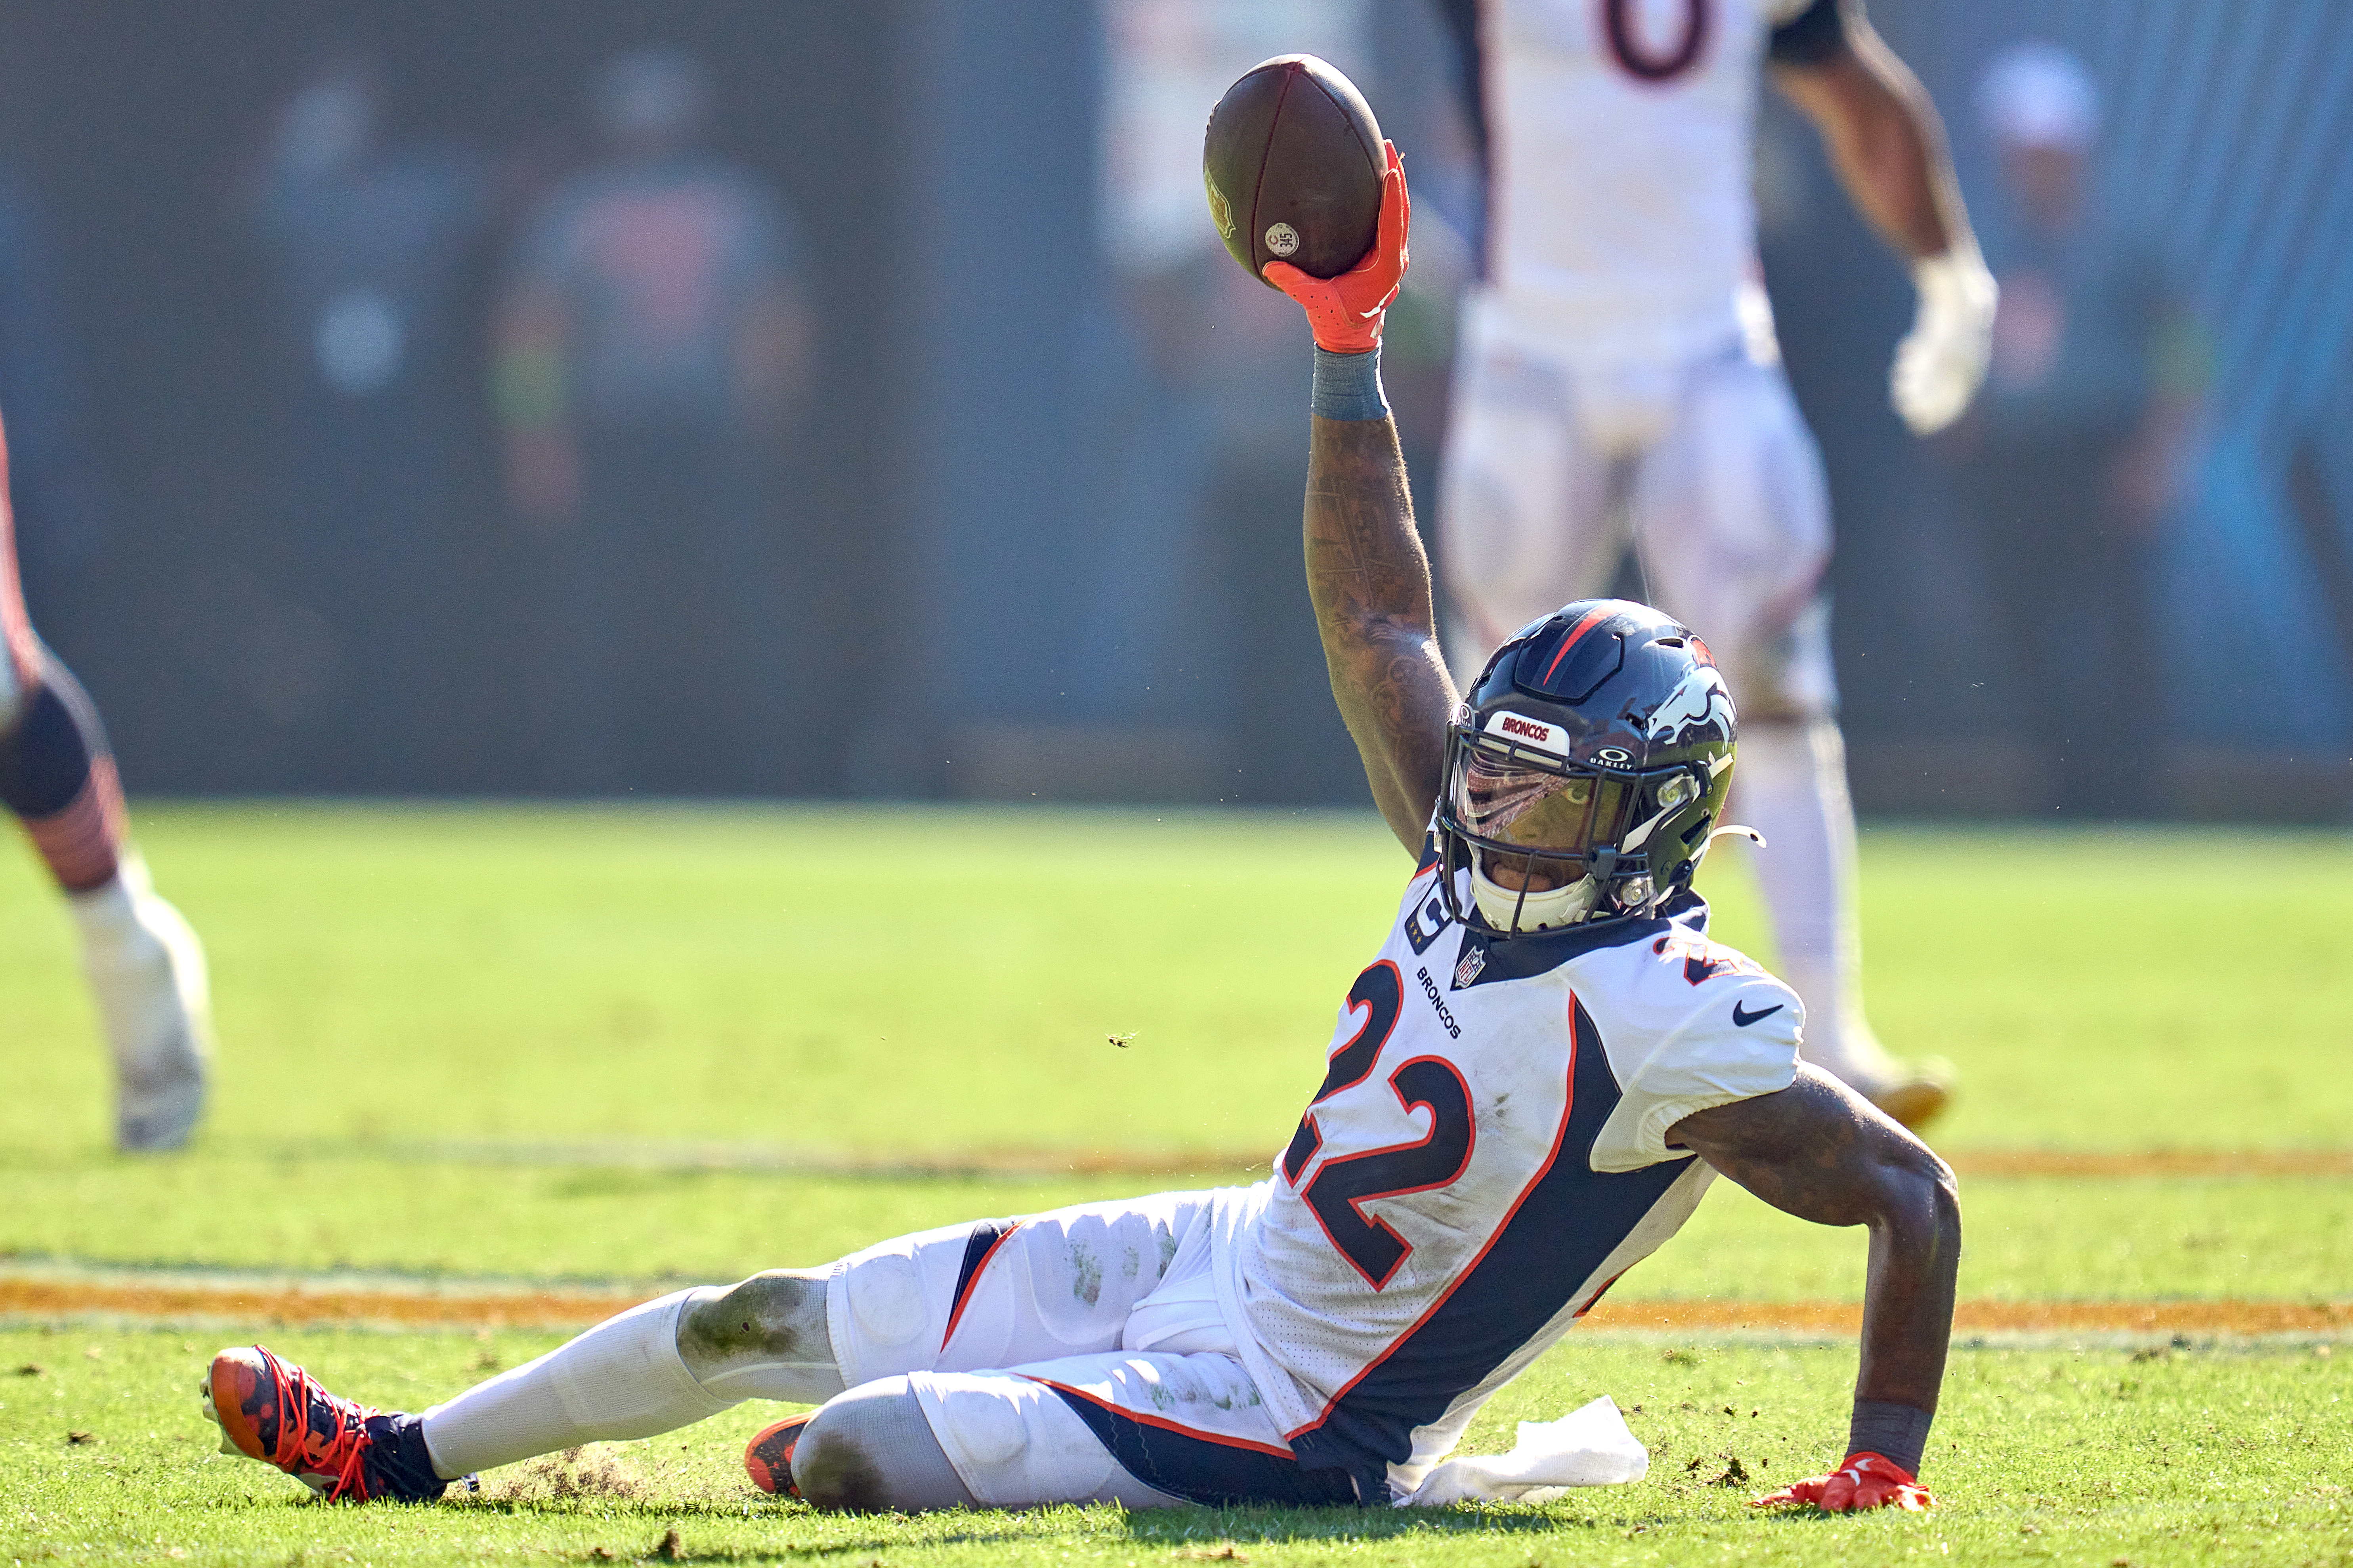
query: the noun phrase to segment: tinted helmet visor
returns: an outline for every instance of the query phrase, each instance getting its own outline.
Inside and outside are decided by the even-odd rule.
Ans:
[[[1615,845],[1638,782],[1587,772],[1566,773],[1536,766],[1475,743],[1465,747],[1451,786],[1453,815],[1468,837],[1494,851],[1522,850],[1547,858],[1587,860],[1595,847]]]

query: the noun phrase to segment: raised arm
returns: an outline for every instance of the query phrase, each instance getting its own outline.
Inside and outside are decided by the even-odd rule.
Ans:
[[[1866,218],[1908,262],[1925,259],[1968,240],[1969,230],[1935,106],[1917,79],[1860,16],[1832,2],[1833,15],[1815,26],[1821,35],[1802,44],[1780,42],[1771,68],[1774,81],[1820,131],[1843,186]]]
[[[1761,1501],[1815,1502],[1833,1510],[1886,1503],[1914,1508],[1930,1500],[1914,1483],[1937,1401],[1949,1342],[1960,1240],[1958,1195],[1951,1171],[1926,1145],[1833,1078],[1804,1064],[1789,1089],[1694,1113],[1670,1130],[1669,1142],[1693,1149],[1718,1171],[1777,1208],[1818,1224],[1869,1226],[1870,1246],[1860,1365],[1846,1459],[1836,1473],[1795,1485]]]
[[[1920,294],[1920,315],[1898,355],[1891,382],[1898,414],[1920,435],[1941,428],[1963,413],[1984,374],[1997,293],[1971,232],[1936,108],[1918,80],[1847,0],[1819,0],[1773,36],[1772,73],[1776,84],[1820,130],[1843,185],[1860,211],[1911,266]]]
[[[1334,279],[1318,279],[1282,262],[1269,263],[1266,276],[1306,308],[1318,342],[1303,527],[1306,574],[1335,700],[1362,756],[1376,803],[1408,853],[1419,855],[1440,786],[1446,721],[1456,700],[1437,637],[1429,565],[1416,528],[1404,461],[1377,375],[1382,316],[1406,268],[1409,206],[1401,163],[1391,147],[1376,243],[1356,268]]]
[[[1396,428],[1386,414],[1376,419],[1312,418],[1311,450],[1303,522],[1307,577],[1335,697],[1362,757],[1376,803],[1408,852],[1419,853],[1440,786],[1445,721],[1456,700],[1435,632],[1430,571],[1415,525]]]

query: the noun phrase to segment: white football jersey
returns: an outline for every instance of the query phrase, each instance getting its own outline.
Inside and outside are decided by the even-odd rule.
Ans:
[[[1310,1468],[1347,1468],[1368,1502],[1405,1494],[1451,1448],[1480,1405],[1557,1339],[1619,1275],[1670,1237],[1694,1210],[1713,1173],[1699,1159],[1665,1146],[1667,1130],[1695,1110],[1787,1088],[1794,1079],[1803,1008],[1796,994],[1737,952],[1707,941],[1705,902],[1686,893],[1666,916],[1493,941],[1449,919],[1434,860],[1425,858],[1378,958],[1357,977],[1341,1013],[1324,1082],[1266,1183],[1220,1194],[1212,1230],[1213,1275],[1240,1354],[1293,1449]]]
[[[1490,155],[1489,256],[1491,330],[1521,332],[1574,357],[1675,361],[1740,340],[1742,287],[1753,279],[1752,121],[1767,33],[1805,9],[1809,0],[1481,0],[1478,18]],[[1751,312],[1763,298],[1751,284]]]

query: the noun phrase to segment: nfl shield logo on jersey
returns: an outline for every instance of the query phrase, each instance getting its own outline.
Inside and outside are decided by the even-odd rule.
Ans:
[[[1453,989],[1461,989],[1473,984],[1486,965],[1487,956],[1483,947],[1466,944],[1454,971]]]

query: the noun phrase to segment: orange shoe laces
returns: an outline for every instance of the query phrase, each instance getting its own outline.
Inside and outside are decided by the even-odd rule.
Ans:
[[[326,1501],[338,1501],[348,1492],[363,1502],[369,1499],[364,1470],[364,1457],[372,1440],[364,1423],[381,1412],[327,1393],[302,1367],[288,1365],[264,1346],[255,1345],[272,1376],[279,1414],[277,1441],[269,1462],[290,1475],[332,1474],[335,1484],[324,1494]],[[323,1400],[339,1416],[335,1434],[325,1441],[314,1460],[310,1452],[311,1396]]]

